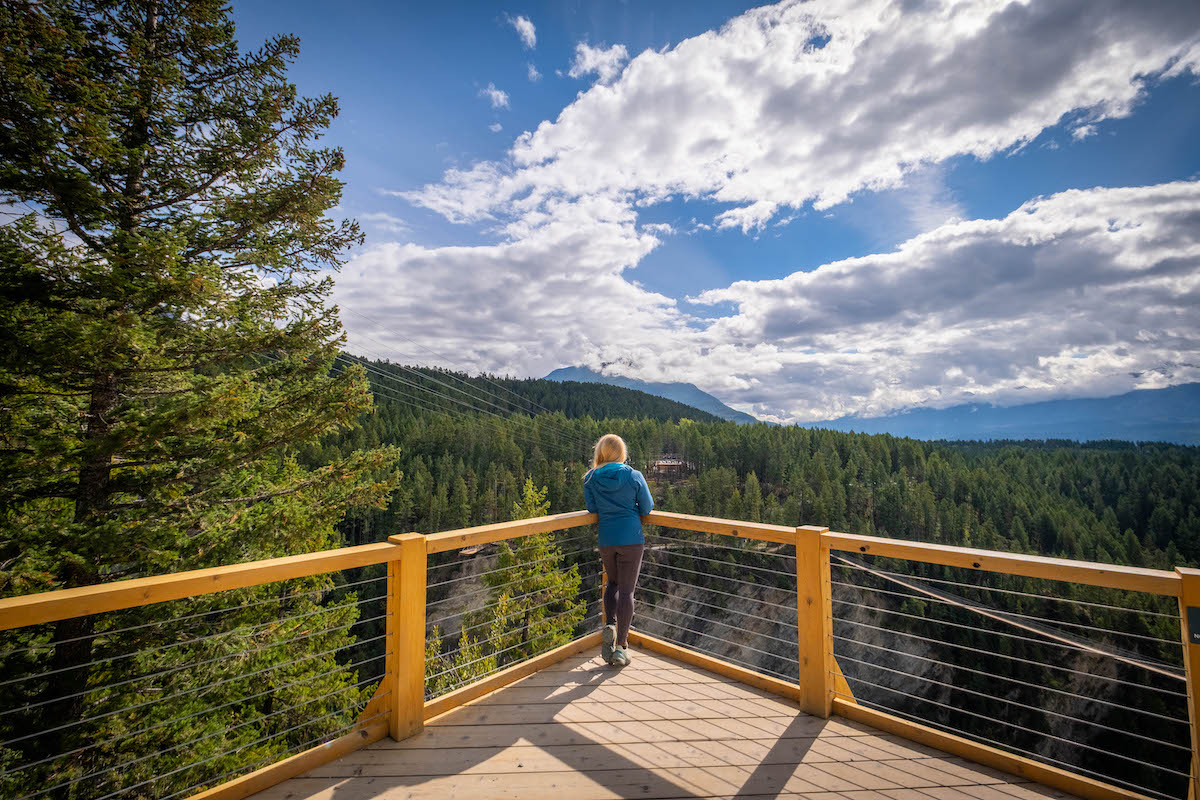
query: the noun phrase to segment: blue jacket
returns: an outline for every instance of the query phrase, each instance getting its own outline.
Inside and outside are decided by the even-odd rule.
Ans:
[[[639,544],[644,543],[640,517],[650,512],[654,505],[648,486],[642,474],[628,465],[611,462],[590,471],[584,476],[584,492],[587,510],[599,514],[599,547]]]

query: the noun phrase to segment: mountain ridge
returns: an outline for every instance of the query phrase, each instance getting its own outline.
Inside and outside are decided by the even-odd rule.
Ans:
[[[751,424],[761,422],[751,415],[729,407],[714,396],[703,391],[692,384],[679,382],[665,383],[648,382],[622,376],[607,376],[585,367],[573,366],[556,369],[545,376],[546,380],[562,382],[601,383],[631,389],[678,402],[724,419],[742,424]]]
[[[1062,439],[1078,441],[1120,440],[1200,445],[1200,383],[1189,383],[1158,389],[1143,389],[1109,397],[1050,400],[1004,407],[981,404],[964,404],[943,409],[918,408],[880,417],[847,416],[836,419],[803,423],[803,427],[873,434],[883,433],[922,440],[999,440]]]

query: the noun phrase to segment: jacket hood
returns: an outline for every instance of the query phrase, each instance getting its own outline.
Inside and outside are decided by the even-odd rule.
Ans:
[[[631,467],[625,464],[620,464],[612,462],[593,469],[585,478],[585,482],[589,483],[595,488],[604,491],[613,491],[626,484],[632,476],[633,471]]]

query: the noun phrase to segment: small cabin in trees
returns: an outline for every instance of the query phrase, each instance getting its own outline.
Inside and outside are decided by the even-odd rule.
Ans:
[[[682,477],[694,471],[693,465],[680,457],[675,455],[663,455],[652,462],[650,470],[651,476],[658,479],[672,479]]]

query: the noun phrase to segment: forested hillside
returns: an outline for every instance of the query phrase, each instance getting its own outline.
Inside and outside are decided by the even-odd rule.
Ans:
[[[652,419],[675,421],[683,418],[716,422],[721,418],[695,407],[644,392],[607,384],[543,379],[518,379],[490,375],[470,376],[462,372],[345,356],[344,363],[357,362],[365,367],[378,394],[417,408],[429,408],[457,412],[474,407],[485,415],[551,411],[559,412],[570,418],[586,416],[601,418]]]
[[[1122,443],[928,443],[882,435],[853,434],[793,427],[745,426],[689,420],[568,418],[564,413],[505,419],[479,414],[438,414],[407,406],[378,391],[378,408],[352,435],[330,437],[304,455],[308,463],[323,463],[357,448],[401,443],[403,480],[386,511],[371,511],[356,523],[355,541],[374,541],[386,534],[406,530],[431,531],[506,519],[526,476],[548,489],[552,512],[583,508],[581,480],[590,454],[578,444],[612,430],[629,442],[631,463],[642,469],[657,453],[679,453],[697,469],[683,479],[655,487],[656,501],[665,510],[793,525],[812,523],[850,532],[1164,568],[1200,561],[1200,448]]]

